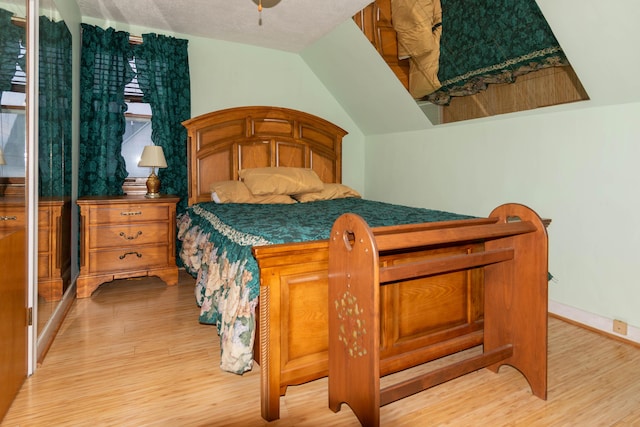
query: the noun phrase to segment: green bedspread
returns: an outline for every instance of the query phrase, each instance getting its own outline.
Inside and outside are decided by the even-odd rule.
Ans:
[[[252,349],[255,333],[255,313],[259,292],[258,267],[251,251],[252,246],[327,239],[333,224],[340,215],[347,212],[357,213],[364,218],[371,227],[472,218],[468,216],[433,210],[408,207],[354,198],[285,205],[229,204],[201,203],[190,207],[178,219],[178,237],[181,247],[179,257],[186,269],[197,278],[195,292],[200,311],[200,322],[217,326],[221,341],[221,360],[220,365],[223,370],[241,374],[251,369],[253,361]]]

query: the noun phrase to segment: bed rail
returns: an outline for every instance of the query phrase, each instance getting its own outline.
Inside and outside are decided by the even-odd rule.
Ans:
[[[534,395],[546,400],[547,381],[547,234],[543,222],[533,210],[518,204],[508,204],[495,208],[486,222],[458,221],[443,225],[423,224],[373,232],[362,218],[354,214],[344,214],[334,222],[329,243],[329,407],[336,413],[343,403],[347,403],[364,426],[378,426],[380,421],[379,407],[486,366],[496,373],[501,365],[508,364],[519,370],[527,380]],[[479,354],[403,382],[380,388],[381,373],[387,372],[380,360],[380,286],[402,280],[482,267],[485,277],[485,302],[483,352]],[[414,251],[420,248],[451,245],[461,242],[483,242],[485,251],[465,254],[449,255],[396,265],[379,265],[379,255],[387,251]]]

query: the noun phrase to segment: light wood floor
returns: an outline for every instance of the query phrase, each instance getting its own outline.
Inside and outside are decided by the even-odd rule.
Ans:
[[[327,408],[327,381],[323,379],[290,388],[281,401],[281,419],[267,424],[260,416],[259,385],[259,367],[241,377],[218,369],[219,347],[215,328],[198,324],[193,292],[193,279],[182,271],[179,286],[167,287],[158,279],[150,278],[116,281],[101,286],[92,297],[76,301],[42,365],[26,382],[1,426],[263,426],[359,426],[347,404],[336,414]],[[533,396],[524,378],[513,368],[503,366],[498,374],[482,370],[425,391],[381,408],[381,424],[387,426],[640,426],[640,349],[602,336],[550,317],[549,326],[549,344],[548,401],[543,401]]]

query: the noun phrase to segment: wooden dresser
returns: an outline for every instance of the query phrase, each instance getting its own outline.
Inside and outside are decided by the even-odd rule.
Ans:
[[[149,198],[128,195],[130,196],[96,196],[79,198],[77,202],[80,207],[81,222],[80,263],[80,274],[77,280],[77,298],[89,297],[102,283],[117,279],[152,275],[160,277],[167,285],[176,285],[178,280],[178,271],[175,258],[176,216],[176,205],[179,200],[176,196],[164,195],[158,198]]]
[[[40,198],[38,216],[38,295],[48,301],[59,301],[70,283],[71,248],[70,246],[71,208],[70,198]]]
[[[38,295],[49,302],[60,300],[66,288],[70,282],[70,220],[70,207],[71,203],[69,198],[40,198],[38,212]],[[25,228],[27,223],[27,213],[25,209],[25,201],[23,196],[9,196],[0,198],[0,230],[10,228]]]

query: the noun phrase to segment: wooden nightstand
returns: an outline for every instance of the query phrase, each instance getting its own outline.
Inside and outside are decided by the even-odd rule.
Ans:
[[[60,300],[66,288],[70,282],[70,225],[71,203],[70,198],[39,198],[38,221],[38,295],[49,302]],[[11,196],[7,197],[0,197],[0,230],[11,228],[25,228],[27,223],[27,213],[25,209],[25,200],[23,196]]]
[[[102,283],[117,279],[153,275],[158,276],[168,285],[176,285],[178,280],[178,272],[175,257],[176,215],[176,205],[179,200],[176,196],[165,195],[153,199],[142,196],[96,196],[79,198],[77,202],[80,207],[81,221],[81,237],[80,274],[77,280],[77,298],[89,297]]]

